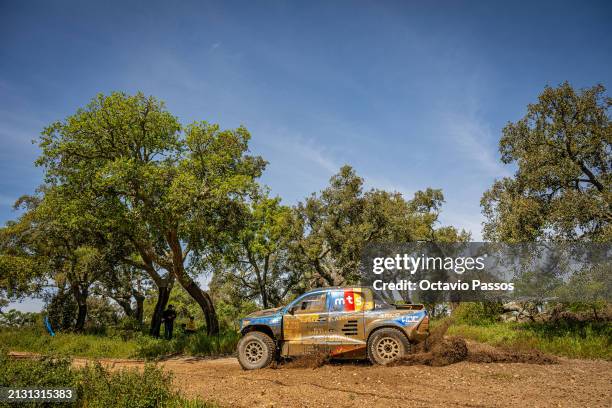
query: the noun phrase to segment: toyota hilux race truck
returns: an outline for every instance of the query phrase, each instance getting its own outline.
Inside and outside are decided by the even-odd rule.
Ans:
[[[274,360],[284,357],[293,357],[313,353],[324,353],[333,358],[369,359],[373,364],[387,364],[402,358],[406,354],[410,353],[413,345],[427,339],[429,332],[429,318],[423,306],[413,304],[401,305],[389,304],[383,300],[368,287],[345,288],[332,287],[315,289],[299,296],[287,306],[255,312],[240,320],[240,331],[242,336],[238,344],[238,359],[242,368],[247,370],[264,368]]]

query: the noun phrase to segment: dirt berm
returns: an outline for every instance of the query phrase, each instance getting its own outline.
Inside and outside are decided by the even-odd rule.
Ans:
[[[472,342],[468,343],[464,339],[457,337],[448,337],[440,340],[432,346],[430,351],[424,352],[419,352],[409,355],[396,365],[410,365],[421,364],[433,366],[444,366],[464,361],[468,361],[476,363],[517,363],[540,364],[554,364],[558,362],[557,358],[540,352],[536,350],[528,351],[518,351],[506,349],[501,349],[486,345]]]

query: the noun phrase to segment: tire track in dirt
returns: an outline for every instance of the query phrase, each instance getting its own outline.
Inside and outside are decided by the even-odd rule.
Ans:
[[[318,368],[284,368],[243,371],[235,358],[209,359],[180,356],[157,363],[173,374],[175,386],[188,397],[197,397],[219,403],[222,407],[352,407],[358,406],[387,408],[404,407],[521,407],[528,406],[551,407],[612,407],[612,362],[597,360],[574,360],[560,358],[558,364],[540,365],[517,363],[476,363],[465,361],[442,367],[419,365],[385,367],[346,363],[331,363]],[[145,363],[140,361],[103,359],[102,364],[111,369],[141,369]],[[75,365],[87,364],[88,359],[77,359]]]

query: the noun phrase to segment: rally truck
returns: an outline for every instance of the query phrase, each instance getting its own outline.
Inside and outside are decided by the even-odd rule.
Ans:
[[[251,314],[240,320],[240,331],[242,336],[237,346],[238,359],[242,368],[248,370],[264,368],[274,360],[299,356],[312,353],[324,353],[333,358],[369,359],[373,364],[385,365],[400,359],[412,351],[413,345],[426,340],[429,334],[429,318],[423,305],[407,304],[399,305],[387,303],[371,289],[367,287],[329,287],[315,289],[301,295],[284,307],[259,311]]]

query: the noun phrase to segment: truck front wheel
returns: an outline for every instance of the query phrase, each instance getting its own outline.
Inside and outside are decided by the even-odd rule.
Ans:
[[[390,363],[395,362],[401,359],[410,352],[410,343],[404,334],[397,329],[391,328],[383,328],[374,332],[369,338],[367,344],[367,352],[368,358],[373,364],[386,365]]]
[[[276,346],[272,338],[261,332],[254,331],[248,333],[239,340],[238,347],[238,359],[240,364],[243,369],[248,370],[259,369],[267,367],[272,361],[275,355]]]

